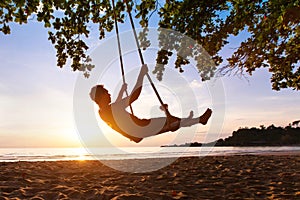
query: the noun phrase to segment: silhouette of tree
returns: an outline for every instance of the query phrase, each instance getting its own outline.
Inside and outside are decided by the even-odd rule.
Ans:
[[[300,120],[299,120],[292,122],[292,126],[298,127],[300,122]]]
[[[127,0],[130,10],[138,20],[141,27],[148,28],[149,21],[155,12],[159,18],[158,27],[175,30],[192,38],[202,45],[215,63],[202,59],[203,52],[192,45],[185,44],[181,41],[171,43],[158,52],[156,68],[154,72],[161,80],[165,66],[172,55],[172,51],[180,51],[180,55],[176,58],[175,66],[182,73],[184,65],[188,64],[191,58],[196,60],[199,73],[204,81],[215,75],[217,69],[215,65],[219,66],[226,59],[225,65],[221,67],[221,74],[237,73],[245,71],[250,74],[258,68],[267,67],[272,75],[271,81],[275,90],[288,87],[299,90],[300,86],[300,70],[299,66],[300,44],[299,28],[300,16],[300,5],[299,0],[242,0],[212,0],[208,1],[200,0],[168,0],[164,1],[154,0],[143,0],[139,1]],[[105,38],[106,33],[114,30],[114,13],[116,13],[118,22],[123,23],[126,15],[126,7],[124,2],[118,1],[114,11],[110,0],[92,0],[84,1],[70,0],[24,1],[2,0],[0,4],[0,32],[10,34],[10,23],[15,22],[20,24],[27,23],[29,19],[36,19],[49,29],[49,39],[57,50],[57,65],[62,68],[68,59],[72,60],[71,66],[74,71],[81,70],[87,77],[94,66],[86,53],[88,47],[84,40],[90,35],[89,25],[96,23],[99,27],[99,39]],[[227,43],[230,35],[238,36],[244,29],[249,33],[229,58],[220,57],[219,52]],[[143,49],[150,45],[147,39],[147,28],[140,36]]]
[[[289,125],[284,128],[280,127],[277,127],[273,124],[264,129],[252,127],[254,128],[240,128],[232,133],[232,135],[224,139],[221,138],[213,142],[208,143],[204,144],[197,142],[190,143],[186,143],[182,145],[165,145],[171,147],[189,146],[193,147],[208,146],[281,146],[300,145],[300,127],[293,127]]]
[[[261,130],[265,130],[267,128],[263,125],[260,125]]]
[[[280,127],[276,127],[276,126],[272,124],[266,128],[240,128],[236,131],[234,131],[232,135],[224,139],[220,139],[216,141],[216,146],[270,146],[291,145],[300,145],[300,128],[295,128],[288,126],[284,128]]]
[[[267,130],[271,130],[276,129],[276,128],[274,124],[273,124],[269,126],[268,125]]]

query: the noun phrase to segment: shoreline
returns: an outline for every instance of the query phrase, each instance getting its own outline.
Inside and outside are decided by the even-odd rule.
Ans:
[[[130,148],[120,149],[116,153],[115,149],[111,149],[97,150],[96,154],[94,155],[83,148],[79,149],[78,148],[72,149],[66,147],[67,151],[63,150],[66,148],[44,148],[39,150],[44,153],[41,154],[36,154],[36,148],[30,148],[28,152],[27,149],[16,149],[12,151],[9,149],[0,149],[0,162],[17,162],[21,161],[36,162],[41,162],[45,161],[49,162],[62,161],[91,160],[126,160],[145,159],[168,158],[175,159],[183,157],[194,157],[227,156],[250,155],[300,155],[300,147],[289,147],[286,146],[277,148],[271,147],[253,147],[245,148],[235,147],[231,147],[224,149],[221,147],[214,147],[202,149],[202,148],[193,147],[185,148],[187,147],[166,148],[163,150],[156,150],[150,149],[141,151]],[[110,151],[114,152],[111,155],[107,154]]]
[[[30,162],[25,161],[15,162],[0,162],[0,200],[5,199],[73,199],[190,199],[293,199],[300,198],[300,154],[278,155],[266,155],[244,155],[193,157],[182,157],[175,160],[169,164],[155,171],[151,171],[142,173],[132,173],[116,170],[109,167],[98,161],[52,161]],[[131,167],[130,162],[143,168],[143,164],[155,167],[160,162],[166,162],[170,159],[162,158],[163,159],[127,160],[108,161],[120,166]]]

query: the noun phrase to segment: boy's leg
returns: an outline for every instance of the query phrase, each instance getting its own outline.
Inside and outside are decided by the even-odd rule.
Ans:
[[[200,123],[204,125],[206,124],[212,113],[211,109],[207,109],[205,113],[201,116],[197,118],[193,118],[193,112],[190,112],[190,115],[186,118],[181,119],[173,116],[171,114],[168,118],[168,119],[164,117],[158,118],[152,118],[151,120],[151,124],[160,124],[164,123],[164,125],[160,130],[160,131],[155,133],[155,131],[150,134],[142,136],[141,135],[142,138],[147,137],[154,135],[158,135],[163,133],[171,131],[175,131],[179,129],[181,127],[187,127]]]
[[[187,118],[184,118],[181,120],[180,127],[187,127],[200,123],[204,125],[206,125],[212,113],[212,110],[208,108],[203,115],[197,118],[192,118],[190,117],[191,115]]]
[[[179,129],[180,128],[181,120],[180,118],[172,116],[173,115],[169,115],[168,117],[159,118],[159,120],[161,120],[165,122],[163,127],[161,129],[156,135],[171,131],[173,131],[173,132]],[[156,119],[158,118],[154,119],[154,120],[158,120]]]

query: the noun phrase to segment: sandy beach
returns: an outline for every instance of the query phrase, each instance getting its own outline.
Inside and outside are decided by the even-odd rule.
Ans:
[[[210,156],[201,158],[197,157],[180,158],[171,164],[157,171],[142,173],[135,173],[121,172],[110,168],[98,161],[67,161],[45,162],[12,162],[0,163],[0,200],[5,199],[116,199],[237,199],[300,199],[300,154],[294,155],[218,156]],[[126,161],[113,161],[128,166],[133,162],[142,162],[137,160],[133,161],[128,160]],[[148,159],[149,163],[155,164],[155,159]]]

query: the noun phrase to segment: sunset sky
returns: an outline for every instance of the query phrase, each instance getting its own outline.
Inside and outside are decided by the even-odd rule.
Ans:
[[[74,119],[73,100],[74,89],[78,78],[82,79],[82,73],[74,72],[67,66],[61,69],[56,66],[56,51],[48,39],[47,31],[42,24],[31,22],[24,26],[12,25],[12,33],[8,35],[0,34],[0,117],[0,147],[62,147],[81,146],[83,132],[79,133]],[[97,118],[97,109],[94,107],[96,117],[102,130],[113,145],[122,146],[159,146],[164,144],[181,143],[196,141],[201,142],[228,136],[240,127],[250,127],[263,125],[267,126],[273,124],[277,126],[285,126],[294,121],[300,119],[300,93],[287,88],[279,92],[271,90],[270,75],[266,69],[257,70],[253,75],[242,78],[232,76],[220,78],[215,82],[201,82],[194,68],[182,75],[195,95],[196,106],[179,105],[184,96],[184,88],[174,82],[174,71],[165,74],[166,80],[157,84],[163,97],[170,106],[171,112],[178,116],[186,116],[190,109],[199,109],[195,112],[200,114],[205,111],[206,107],[213,107],[215,113],[207,126],[198,125],[192,128],[183,129],[175,133],[169,133],[145,139],[139,144],[135,144],[113,131]],[[140,116],[149,117],[157,114],[158,103],[148,84],[143,91],[141,101],[135,105],[135,113]],[[112,68],[106,73],[113,76],[100,79],[99,83],[108,85],[108,88],[118,90],[121,80],[117,57],[117,48],[105,49],[107,54],[115,54],[115,59],[112,63]],[[223,88],[225,96],[214,102],[214,95],[209,86]],[[102,43],[97,40],[97,36],[92,34],[88,41],[89,45],[96,51]],[[139,67],[139,59],[133,57],[130,53],[125,60],[129,66]],[[150,70],[152,70],[154,61],[152,56],[146,57]],[[233,38],[229,47],[237,47],[239,38]],[[138,68],[126,68],[134,71],[130,77],[135,77]],[[134,82],[133,78],[129,79],[129,89]],[[221,53],[228,56],[229,52],[225,50]],[[83,98],[88,98],[88,90]],[[219,109],[224,109],[224,117]],[[122,31],[130,30],[127,26]],[[117,91],[112,91],[114,97]],[[208,132],[212,137],[207,136]],[[214,127],[219,127],[215,131]]]

